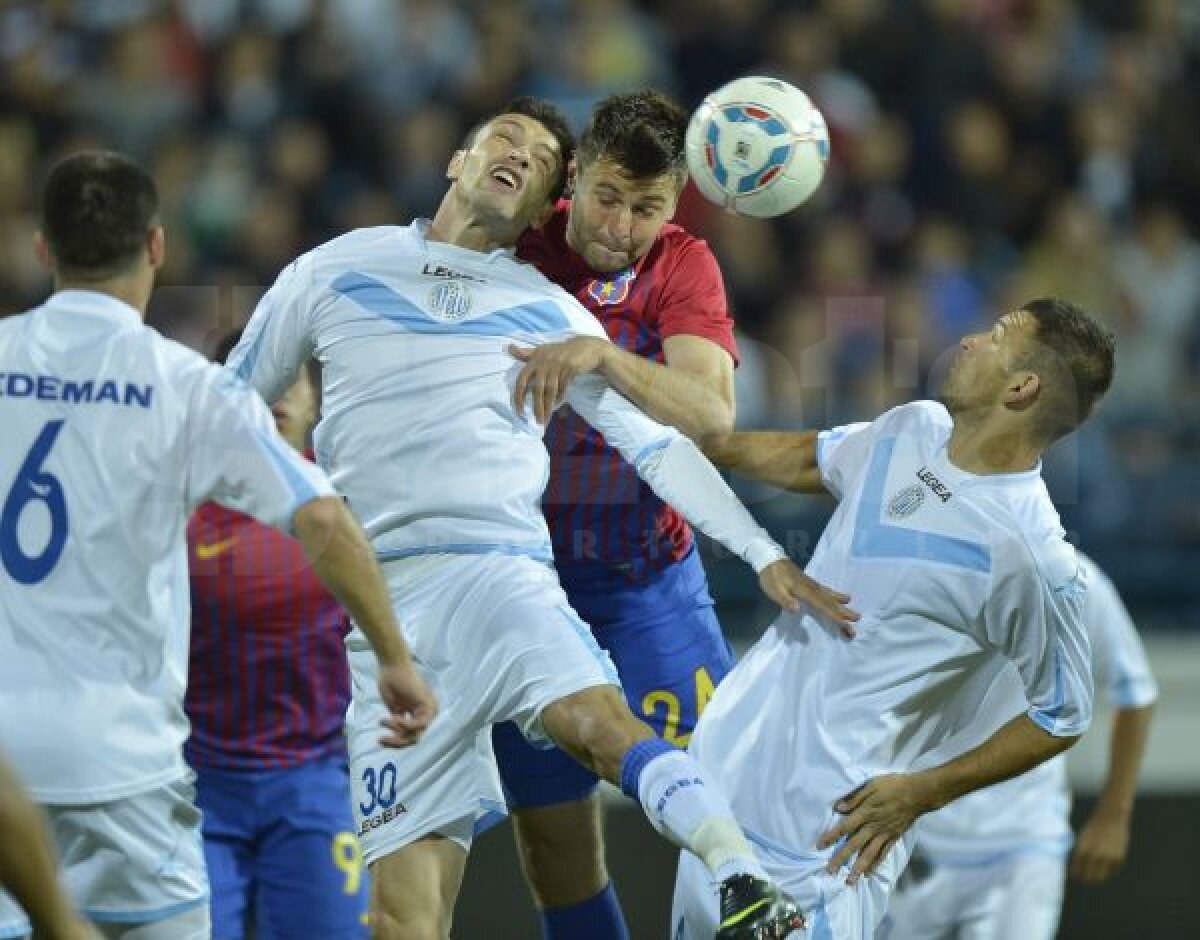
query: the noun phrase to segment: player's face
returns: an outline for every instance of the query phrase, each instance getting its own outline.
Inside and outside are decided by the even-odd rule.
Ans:
[[[450,167],[450,177],[475,212],[521,232],[536,221],[550,207],[551,191],[562,169],[562,153],[557,140],[547,128],[535,119],[520,114],[505,114],[494,118],[477,131],[470,149],[457,153]]]
[[[298,451],[303,451],[306,445],[309,432],[315,423],[317,416],[317,396],[316,391],[306,369],[302,369],[301,375],[273,405],[271,409],[279,434]]]
[[[665,224],[674,214],[681,187],[679,177],[670,173],[643,180],[633,179],[614,161],[601,157],[580,168],[571,205],[567,236],[568,243],[597,272],[609,273],[626,269],[648,252]]]
[[[1017,310],[1000,317],[989,331],[967,335],[960,341],[958,353],[940,389],[940,398],[952,414],[973,408],[985,407],[995,403],[1001,399],[1019,355],[1033,339],[1034,321],[1026,311]]]

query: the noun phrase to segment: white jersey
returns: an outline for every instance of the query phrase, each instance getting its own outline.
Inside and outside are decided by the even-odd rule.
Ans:
[[[1018,777],[967,795],[918,821],[916,839],[919,850],[937,862],[968,864],[1019,851],[1034,851],[1062,855],[1068,851],[1072,840],[1069,822],[1070,800],[1065,755],[1060,755]],[[1147,707],[1157,701],[1157,687],[1135,627],[1112,582],[1082,553],[1079,557],[1089,580],[1082,618],[1090,635],[1094,681],[1109,703],[1119,709]],[[998,729],[1005,714],[1012,715],[1023,706],[1023,689],[1014,670],[1007,668],[990,691],[982,712],[993,717],[994,730]]]
[[[510,344],[536,345],[583,335],[608,339],[598,321],[576,300],[505,250],[483,253],[427,239],[425,221],[405,227],[389,226],[354,231],[307,253],[285,270],[258,306],[228,364],[271,401],[281,395],[307,357],[316,356],[323,369],[322,417],[313,434],[317,459],[364,526],[381,561],[434,553],[506,553],[550,561],[552,548],[540,504],[550,462],[531,411],[516,412],[510,399],[521,363],[509,353]],[[649,419],[601,381],[590,376],[571,385],[566,402],[601,431],[662,497],[676,504],[699,528],[728,545],[758,569],[783,554],[740,506],[714,470],[704,478],[680,433]]]
[[[783,614],[721,684],[696,727],[691,750],[725,783],[736,815],[753,839],[791,858],[817,863],[816,839],[835,822],[834,802],[874,776],[941,764],[981,740],[978,725],[992,720],[978,711],[981,695],[1010,661],[1020,677],[1034,722],[1053,735],[1081,735],[1091,717],[1088,637],[1079,618],[1085,580],[1036,469],[1023,473],[975,476],[952,465],[945,450],[953,423],[943,407],[929,401],[895,408],[871,423],[848,426],[819,434],[817,456],[824,483],[840,501],[807,569],[813,578],[852,595],[851,605],[862,614],[855,639],[847,641],[809,615]]]
[[[0,321],[0,566],[0,749],[9,754],[38,801],[50,804],[101,803],[153,789],[186,774],[180,748],[189,730],[182,706],[188,662],[189,594],[185,539],[185,523],[194,505],[210,498],[279,526],[288,525],[297,506],[331,491],[327,479],[278,438],[270,414],[257,395],[227,372],[145,326],[136,310],[111,297],[89,291],[62,291],[32,311]]]

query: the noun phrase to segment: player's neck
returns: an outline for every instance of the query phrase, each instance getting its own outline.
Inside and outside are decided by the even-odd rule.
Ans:
[[[452,187],[445,196],[431,222],[426,234],[426,240],[455,245],[462,248],[483,252],[514,248],[520,231],[498,230],[494,223],[479,218],[457,198]]]
[[[947,446],[947,457],[955,467],[972,474],[983,475],[1024,472],[1034,469],[1041,457],[1042,443],[1031,438],[1026,428],[999,425],[988,417],[975,418],[967,415],[956,415],[953,428]]]
[[[108,295],[124,303],[138,311],[144,320],[153,283],[147,285],[142,277],[129,276],[97,281],[56,277],[54,286],[56,291],[72,290],[87,291]]]

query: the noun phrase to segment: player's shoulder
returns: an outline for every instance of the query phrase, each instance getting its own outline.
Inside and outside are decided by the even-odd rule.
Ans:
[[[318,245],[296,258],[284,271],[307,267],[316,273],[328,267],[342,268],[347,262],[364,263],[382,257],[398,256],[415,250],[410,237],[411,226],[383,225],[353,229]]]
[[[1080,562],[1079,555],[1067,537],[1047,494],[1043,504],[1039,498],[1030,506],[1009,504],[1010,518],[1006,520],[991,516],[995,524],[992,529],[992,553],[999,569],[1027,573],[1036,577],[1051,591],[1085,591],[1088,579],[1086,571]]]
[[[720,273],[713,251],[705,239],[694,234],[682,226],[669,221],[661,229],[648,257],[649,265],[659,269],[668,277],[675,271],[693,276],[699,271],[709,270]]]
[[[946,434],[953,428],[953,421],[945,407],[939,402],[928,400],[918,400],[896,406],[885,412],[873,422],[881,432],[896,433],[929,433]]]

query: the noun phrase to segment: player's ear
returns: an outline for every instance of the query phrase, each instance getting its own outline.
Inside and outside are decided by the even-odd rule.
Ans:
[[[1023,410],[1031,406],[1037,401],[1040,390],[1040,378],[1036,372],[1023,371],[1015,374],[1011,377],[1006,385],[1004,397],[1004,405],[1014,410]]]
[[[147,235],[147,249],[150,266],[154,269],[160,268],[165,260],[165,231],[162,225],[153,225]]]
[[[564,197],[569,198],[574,197],[578,172],[578,165],[576,157],[572,157],[568,162],[565,171]]]
[[[35,253],[40,265],[46,270],[50,272],[54,271],[54,262],[50,247],[42,232],[39,230],[33,234],[33,241]]]
[[[452,156],[447,167],[446,176],[448,180],[455,181],[460,178],[462,170],[466,157],[466,150],[458,149]]]

